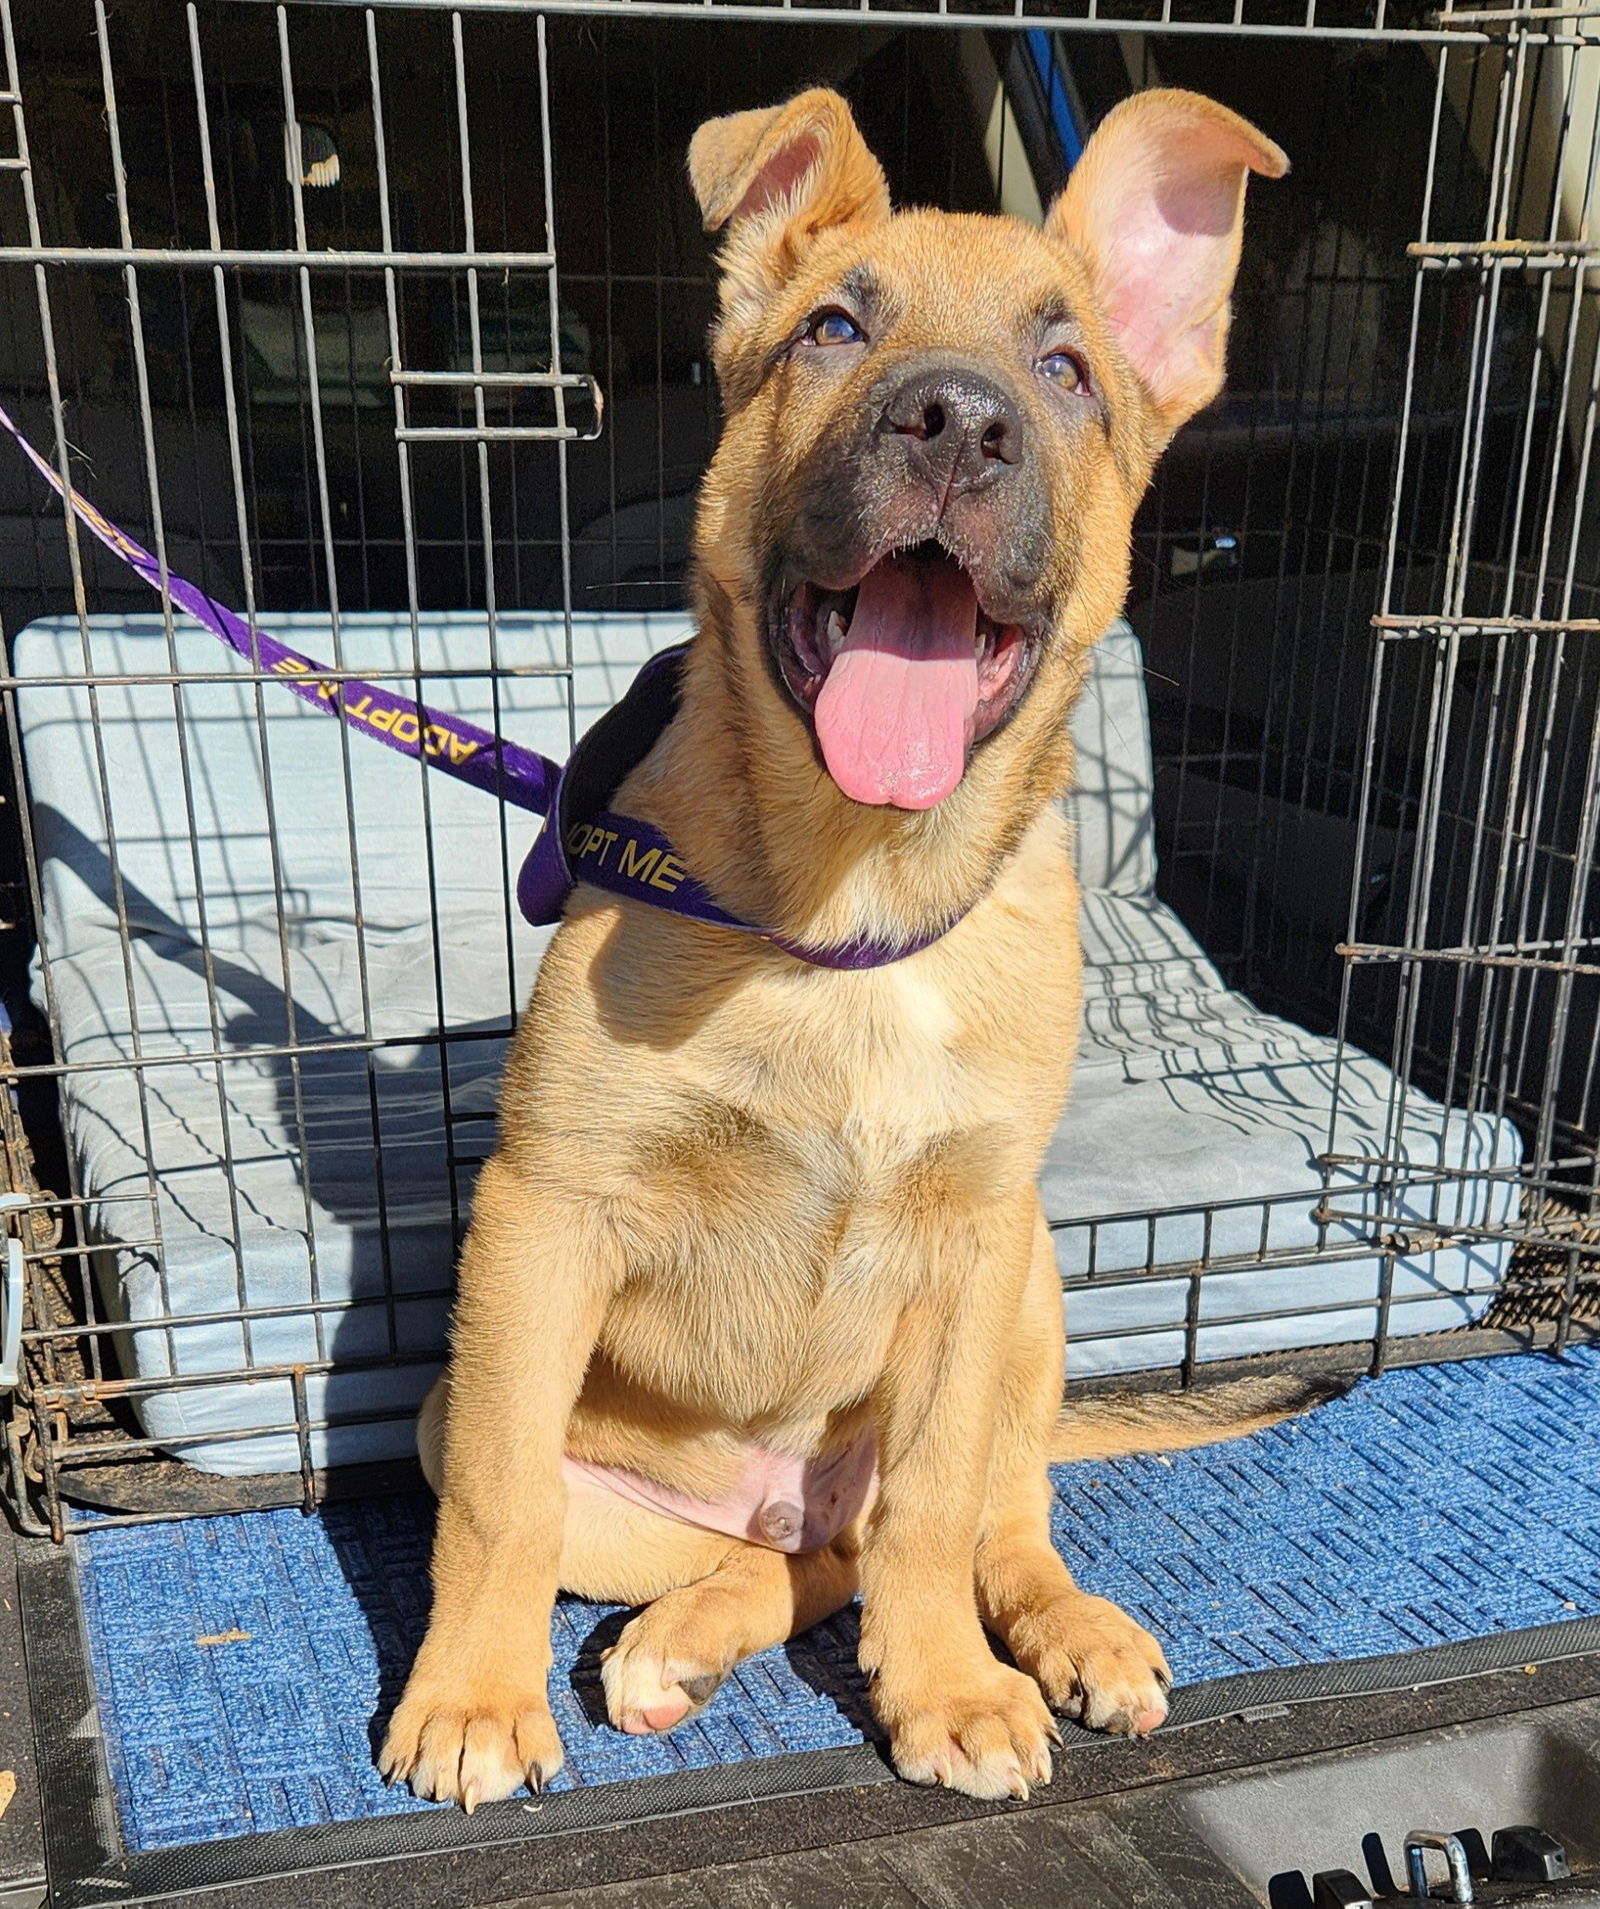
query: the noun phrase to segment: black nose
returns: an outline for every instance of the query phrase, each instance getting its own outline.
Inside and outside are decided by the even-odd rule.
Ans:
[[[943,490],[967,490],[988,482],[1026,459],[1025,430],[1020,412],[1001,387],[976,373],[958,368],[923,370],[900,385],[887,400],[882,413],[882,428],[904,440],[910,462]]]

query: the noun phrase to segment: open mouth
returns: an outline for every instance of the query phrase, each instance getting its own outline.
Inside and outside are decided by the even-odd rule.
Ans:
[[[925,810],[940,803],[960,783],[971,749],[995,731],[1018,704],[1032,676],[1039,651],[1038,632],[1024,625],[1000,622],[985,612],[970,576],[943,547],[931,542],[881,558],[852,588],[832,591],[804,581],[773,606],[772,637],[779,670],[795,699],[811,716],[824,763],[841,792],[859,803]]]

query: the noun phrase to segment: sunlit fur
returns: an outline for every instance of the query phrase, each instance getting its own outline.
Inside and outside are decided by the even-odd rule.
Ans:
[[[1114,1607],[1078,1592],[1048,1541],[1046,1460],[1058,1431],[1063,1351],[1060,1283],[1033,1182],[1065,1093],[1079,1016],[1078,898],[1056,796],[1072,770],[1066,718],[1094,642],[1122,604],[1133,509],[1178,415],[1204,395],[1193,366],[1219,356],[1244,170],[1265,143],[1223,110],[1181,94],[1142,95],[1098,134],[1087,176],[1118,192],[1170,135],[1216,160],[1217,247],[1195,267],[1196,346],[1168,339],[1189,380],[1181,393],[1140,382],[1095,301],[1109,260],[1081,249],[1096,207],[1070,199],[1040,232],[1006,219],[889,212],[881,173],[837,97],[815,92],[774,111],[713,122],[696,139],[690,171],[709,225],[729,228],[715,355],[728,421],[701,499],[695,545],[697,626],[679,715],[615,803],[665,829],[693,871],[735,910],[805,942],[910,936],[970,906],[959,926],[912,959],[859,974],[810,967],[756,941],[579,889],[546,958],[506,1070],[499,1151],[482,1173],[461,1268],[449,1384],[430,1400],[422,1448],[441,1495],[433,1622],[383,1753],[387,1773],[467,1805],[549,1777],[562,1757],[545,1692],[556,1586],[623,1603],[653,1600],[605,1664],[612,1720],[628,1730],[670,1727],[742,1656],[813,1622],[863,1588],[862,1657],[901,1772],[986,1796],[1020,1793],[1050,1774],[1051,1707],[1122,1732],[1148,1731],[1166,1714],[1157,1644]],[[768,561],[870,379],[929,350],[961,353],[1020,394],[1049,513],[1036,590],[1049,627],[1032,689],[941,805],[920,813],[851,804],[833,784],[763,648]],[[730,1483],[748,1440],[802,1456],[837,1447],[870,1421],[879,1432],[880,1484],[871,1511],[824,1551],[791,1558],[561,1483],[563,1449],[704,1496]],[[855,364],[804,361],[784,344],[856,265],[869,265],[892,317]],[[1024,318],[1042,304],[1068,309],[1096,396],[1072,411],[1035,378]],[[1124,1411],[1109,1438],[1117,1450],[1181,1443],[1275,1418],[1293,1402],[1250,1397],[1197,1418]],[[1008,1644],[1015,1670],[990,1649],[985,1624]]]

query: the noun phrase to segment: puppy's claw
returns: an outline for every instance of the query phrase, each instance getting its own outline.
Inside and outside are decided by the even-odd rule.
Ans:
[[[1033,1783],[1049,1783],[1052,1768],[1049,1746],[1051,1719],[1032,1679],[994,1661],[974,1674],[972,1686],[956,1695],[947,1691],[923,1701],[892,1702],[879,1682],[876,1703],[890,1734],[895,1767],[905,1779],[924,1784],[938,1784],[984,1800],[1027,1799]]]
[[[465,1706],[452,1690],[453,1701],[435,1701],[426,1686],[401,1701],[379,1760],[379,1769],[389,1783],[406,1781],[418,1797],[457,1803],[469,1814],[482,1804],[507,1798],[526,1782],[535,1788],[559,1771],[563,1760],[558,1736],[546,1703],[530,1695],[517,1700],[500,1697]]]
[[[1122,1736],[1143,1737],[1160,1726],[1167,1716],[1171,1674],[1157,1642],[1113,1603],[1072,1590],[1043,1601],[1013,1626],[1007,1640],[1018,1662],[1036,1678],[1055,1712],[1086,1727]]]

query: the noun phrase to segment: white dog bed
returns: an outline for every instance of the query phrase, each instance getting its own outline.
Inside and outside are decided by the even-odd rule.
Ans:
[[[63,1042],[62,1116],[81,1180],[106,1316],[137,1328],[119,1336],[124,1370],[146,1379],[336,1361],[304,1377],[317,1465],[392,1457],[410,1450],[409,1412],[437,1369],[393,1357],[441,1352],[453,1255],[477,1167],[491,1146],[499,1064],[549,931],[530,930],[505,898],[537,823],[343,728],[277,687],[228,681],[231,658],[208,633],[143,616],[91,619],[88,654],[76,621],[36,623],[16,642],[19,676],[94,675],[100,687],[26,687],[17,695],[44,903],[37,996],[51,996]],[[1137,640],[1121,623],[1104,642],[1078,715],[1077,857],[1085,888],[1086,1020],[1073,1093],[1041,1177],[1065,1285],[1071,1373],[1175,1364],[1192,1328],[1200,1358],[1361,1338],[1375,1329],[1384,1261],[1368,1249],[1340,1259],[1364,1228],[1317,1228],[1333,1091],[1334,1047],[1230,992],[1177,918],[1154,898],[1149,737]],[[563,679],[500,674],[497,703],[480,672],[556,665],[567,641],[559,616],[503,618],[492,646],[481,614],[430,614],[415,635],[425,698],[558,757],[570,746]],[[234,1474],[296,1468],[291,1379],[155,1390],[137,1403],[146,1432],[203,1469]],[[1413,1164],[1446,1169],[1439,1192],[1411,1190],[1405,1215],[1475,1225],[1510,1217],[1520,1142],[1508,1122],[1451,1113],[1410,1092],[1400,1144]],[[1395,1264],[1391,1332],[1435,1331],[1476,1317],[1504,1268],[1503,1246],[1459,1245]],[[572,640],[580,728],[621,692],[644,657],[685,633],[681,617],[574,618]],[[295,646],[358,672],[413,665],[413,630],[403,616],[344,618],[338,659],[325,618],[271,619]],[[1397,1082],[1376,1060],[1346,1055],[1335,1140],[1342,1151],[1381,1151]],[[1192,1321],[1190,1267],[1203,1254],[1212,1262]],[[127,683],[171,668],[218,682]],[[1342,1210],[1372,1197],[1350,1173]],[[460,1034],[441,1061],[440,1026]]]

